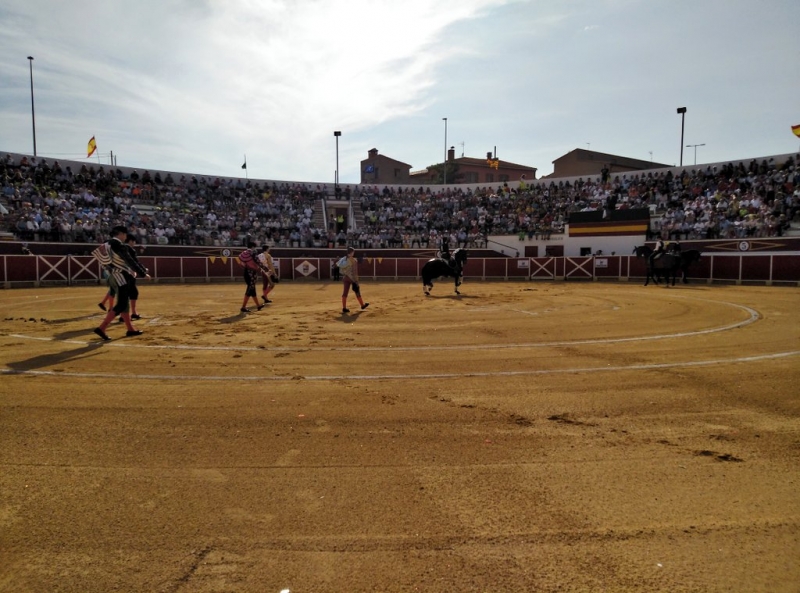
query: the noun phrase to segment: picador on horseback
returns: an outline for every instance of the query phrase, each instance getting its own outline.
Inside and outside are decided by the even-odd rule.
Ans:
[[[662,256],[666,252],[664,239],[660,238],[657,241],[654,249],[650,256],[649,262],[652,267],[653,262]]]
[[[447,235],[443,235],[441,239],[439,254],[438,252],[437,256],[445,262],[452,268],[455,268],[455,263],[452,257],[449,246],[449,238]]]
[[[467,250],[463,248],[457,248],[451,254],[449,250],[449,239],[443,239],[441,243],[441,248],[437,253],[435,258],[430,260],[422,267],[421,272],[424,294],[430,297],[430,291],[433,286],[433,280],[440,277],[454,277],[454,283],[455,293],[460,294],[458,288],[461,284],[464,269],[468,256]]]
[[[656,245],[656,249],[652,250],[646,245],[634,247],[634,252],[637,257],[646,258],[647,262],[647,277],[645,281],[646,286],[652,278],[657,284],[659,276],[664,276],[667,280],[671,275],[674,286],[676,273],[681,271],[683,283],[688,283],[687,274],[689,266],[701,260],[702,255],[699,250],[691,249],[684,251],[678,241],[673,241],[666,246],[663,241],[659,240]]]

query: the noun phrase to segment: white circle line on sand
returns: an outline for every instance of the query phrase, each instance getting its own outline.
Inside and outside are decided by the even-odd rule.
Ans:
[[[680,362],[582,368],[558,369],[546,369],[518,371],[500,371],[453,373],[393,374],[359,375],[322,375],[262,376],[208,376],[186,375],[123,374],[115,373],[88,373],[45,371],[31,371],[4,369],[0,371],[1,375],[25,375],[82,378],[107,378],[125,380],[229,381],[236,382],[269,381],[319,381],[352,380],[356,381],[369,380],[408,380],[500,377],[611,372],[659,370],[663,369],[701,367],[714,365],[757,362],[790,357],[800,355],[800,351],[788,351],[769,354],[735,358]]]
[[[727,331],[744,327],[758,320],[760,315],[755,309],[739,304],[714,301],[706,301],[718,304],[723,304],[738,308],[748,313],[749,317],[742,321],[718,327],[666,334],[620,338],[601,338],[582,340],[500,344],[478,344],[419,346],[371,346],[359,347],[337,346],[298,346],[294,347],[272,346],[194,346],[182,344],[144,344],[132,342],[125,343],[114,341],[102,344],[108,347],[161,349],[166,350],[219,351],[298,352],[317,351],[348,352],[451,351],[491,350],[572,346],[634,342],[690,337]],[[12,338],[42,341],[57,341],[63,343],[81,345],[98,344],[96,340],[91,341],[60,339],[48,337],[35,337],[22,334],[8,334]]]

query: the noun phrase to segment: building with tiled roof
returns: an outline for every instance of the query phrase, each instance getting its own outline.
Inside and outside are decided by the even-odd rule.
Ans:
[[[361,161],[360,165],[361,179],[360,183],[372,185],[385,184],[407,184],[412,182],[410,175],[411,165],[402,162],[380,154],[377,148],[373,148],[368,151],[368,158]]]
[[[455,150],[452,146],[448,151],[446,183],[451,184],[488,183],[509,182],[536,179],[537,168],[509,162],[495,157],[489,152],[485,158],[464,157],[455,158]],[[420,171],[411,172],[411,184],[443,184],[442,164],[438,163]]]
[[[565,177],[601,175],[604,167],[608,169],[609,175],[619,172],[637,171],[670,167],[672,165],[614,155],[578,148],[553,161],[554,171],[548,178],[557,177]]]

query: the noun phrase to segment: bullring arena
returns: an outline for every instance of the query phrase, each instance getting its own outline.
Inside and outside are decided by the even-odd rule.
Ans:
[[[340,315],[341,284],[329,281],[280,283],[269,306],[257,313],[239,315],[243,284],[171,285],[141,283],[141,337],[125,338],[122,324],[112,324],[106,344],[91,333],[101,320],[99,285],[0,290],[2,393],[0,417],[0,591],[312,592],[735,591],[797,592],[800,581],[800,364],[797,290],[785,287],[696,284],[645,288],[638,283],[486,282],[468,280],[457,297],[445,281],[426,299],[418,282],[363,282],[368,310]]]

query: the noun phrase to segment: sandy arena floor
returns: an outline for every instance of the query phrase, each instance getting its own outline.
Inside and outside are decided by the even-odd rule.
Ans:
[[[274,292],[274,302],[259,313],[239,315],[243,285],[141,285],[141,337],[125,338],[123,325],[112,324],[106,344],[90,332],[100,323],[102,287],[0,290],[0,591],[29,592],[470,592],[589,591],[798,592],[800,584],[800,291],[790,288],[714,286],[644,287],[637,283],[464,283],[462,297],[452,296],[452,284],[437,283],[433,297],[425,298],[418,283],[364,283],[369,309],[341,316],[340,284],[284,282]]]

